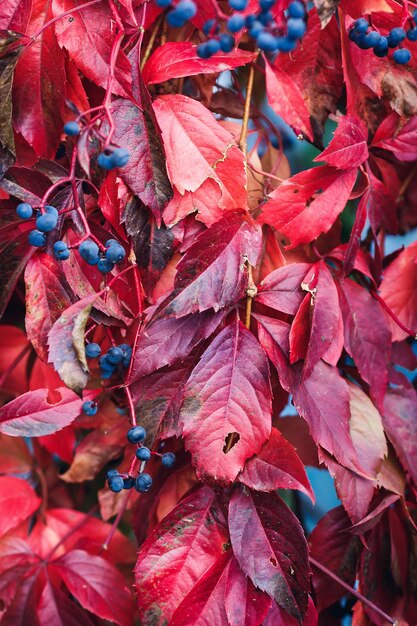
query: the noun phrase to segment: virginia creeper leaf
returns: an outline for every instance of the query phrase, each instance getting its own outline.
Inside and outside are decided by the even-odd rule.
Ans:
[[[12,119],[12,89],[14,70],[23,48],[19,43],[21,36],[17,34],[5,33],[0,33],[0,141],[4,149],[8,151],[9,159],[3,156],[0,168],[0,175],[3,175],[5,170],[5,163],[11,165],[14,160],[15,152],[15,146]]]
[[[36,494],[33,488],[24,480],[20,478],[9,476],[0,476],[0,536],[2,536],[10,530],[14,528],[21,522],[26,519],[38,509],[41,503],[41,499]]]
[[[45,584],[42,592],[37,609],[37,613],[40,624],[50,624],[54,626],[92,626],[93,623],[84,611],[57,588],[51,585],[49,581]]]
[[[386,393],[384,405],[385,409],[382,418],[384,428],[395,449],[403,467],[411,476],[416,484],[417,482],[417,473],[416,466],[414,461],[417,447],[417,397],[416,392],[412,389],[399,388],[390,390]]]
[[[332,16],[337,10],[338,5],[340,0],[313,0],[319,16],[322,28],[326,27]]]
[[[24,34],[32,11],[33,0],[5,0],[1,3],[0,10],[0,29],[9,30]]]
[[[184,401],[181,411],[185,448],[191,452],[193,463],[200,478],[209,478],[227,483],[234,480],[248,458],[259,451],[271,432],[271,395],[268,360],[260,345],[251,332],[246,329],[240,321],[235,320],[219,333],[201,357],[199,362],[191,374],[184,391]]]
[[[344,170],[360,166],[369,156],[367,144],[367,138],[359,120],[352,116],[344,116],[340,118],[333,138],[323,152],[314,159],[314,161],[324,161],[329,165]]]
[[[264,278],[259,286],[256,300],[277,310],[294,316],[306,294],[301,290],[301,285],[310,267],[308,263],[291,263],[273,271]]]
[[[271,603],[269,596],[255,587],[249,578],[245,576],[235,557],[232,557],[227,568],[227,574],[224,603],[229,626],[257,626],[263,619],[266,615]]]
[[[300,524],[295,516],[276,494],[265,494],[251,493],[245,488],[235,488],[229,506],[229,529],[233,552],[243,571],[251,580],[255,586],[264,591],[301,624],[308,605],[309,571],[306,541]]]

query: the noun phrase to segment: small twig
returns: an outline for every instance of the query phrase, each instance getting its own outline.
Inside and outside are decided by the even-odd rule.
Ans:
[[[377,606],[373,602],[369,600],[359,592],[353,588],[330,570],[315,559],[310,556],[309,559],[310,563],[315,567],[320,570],[334,580],[353,595],[364,604],[368,606],[372,610],[379,615],[384,619],[394,626],[398,626],[398,621],[390,616]]]
[[[250,324],[252,304],[253,299],[257,293],[257,288],[253,280],[252,267],[246,260],[248,269],[248,286],[246,290],[246,295],[247,297],[246,302],[246,306],[245,325],[248,330],[250,328]]]
[[[151,34],[146,48],[142,59],[140,63],[140,70],[142,70],[148,59],[151,53],[156,37],[158,33],[161,22],[163,18],[163,13],[158,19],[153,30]]]
[[[371,294],[381,305],[388,314],[399,327],[410,336],[417,340],[417,333],[410,329],[401,322],[395,314],[381,297],[375,290],[371,290]]]
[[[97,512],[99,507],[97,503],[88,513],[86,513],[84,518],[68,531],[64,535],[54,546],[43,560],[46,562],[48,562],[59,547],[63,544],[88,521],[89,517],[93,516]]]
[[[246,154],[247,144],[247,137],[250,114],[251,101],[253,88],[254,80],[255,69],[253,64],[251,64],[249,69],[249,73],[246,94],[244,110],[244,114],[242,124],[242,128],[238,144],[242,151]]]
[[[109,544],[113,537],[116,531],[122,517],[127,507],[128,502],[132,494],[132,490],[126,492],[125,498],[117,515],[113,523],[110,531],[105,541],[102,545],[102,550],[108,550]]]
[[[136,426],[136,416],[132,395],[129,387],[128,384],[125,388],[125,392],[129,409],[130,419],[132,426]]]

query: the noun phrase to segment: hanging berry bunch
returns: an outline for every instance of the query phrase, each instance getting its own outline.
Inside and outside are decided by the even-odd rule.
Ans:
[[[403,45],[407,38],[411,42],[417,41],[417,28],[416,23],[417,11],[411,16],[407,17],[408,27],[406,29],[407,23],[402,26],[398,26],[391,29],[386,35],[382,35],[379,31],[375,29],[367,18],[361,17],[354,22],[349,32],[349,39],[357,45],[362,50],[372,49],[375,55],[380,58],[385,57],[393,50],[392,58],[397,64],[404,65],[408,63],[411,59],[411,51]]]

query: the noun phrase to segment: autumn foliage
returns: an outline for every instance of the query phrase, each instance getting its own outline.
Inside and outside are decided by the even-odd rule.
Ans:
[[[358,47],[348,36],[354,20],[365,15],[379,33],[414,26],[414,3],[403,0],[315,0],[308,4],[307,31],[293,52],[273,55],[259,51],[245,28],[236,33],[234,50],[202,58],[197,53],[206,20],[219,18],[222,30],[231,10],[226,1],[196,0],[197,14],[181,28],[170,28],[165,10],[151,0],[2,0],[0,7],[0,313],[0,623],[5,626],[229,626],[337,626],[350,614],[353,626],[417,625],[417,399],[413,373],[417,367],[413,344],[417,330],[417,241],[405,247],[394,238],[417,228],[417,42],[406,41],[412,60],[405,66]],[[326,513],[307,537],[302,502],[321,498],[310,485],[305,466],[328,469],[342,504]],[[289,125],[292,139],[310,144],[310,161],[292,171],[276,115]],[[37,248],[27,241],[37,218],[52,206],[58,212],[56,225]],[[105,271],[79,251],[86,240],[104,261],[112,238],[122,246],[122,256]],[[151,460],[140,461],[126,435],[132,425],[144,426]],[[124,167],[101,167],[118,147],[131,156]],[[121,344],[127,347],[119,361],[106,369],[104,355]],[[116,494],[105,478],[109,469],[123,479],[124,490]],[[276,0],[272,19],[284,20],[289,1]],[[35,211],[29,220],[16,216],[16,205],[26,202]],[[86,358],[85,345],[98,343],[102,359]],[[145,472],[152,488],[130,488]],[[55,242],[70,250],[66,260],[57,260]],[[78,123],[73,137],[62,128],[73,119]],[[250,0],[243,17],[258,10],[258,0]],[[175,453],[174,467],[163,461],[166,453]]]

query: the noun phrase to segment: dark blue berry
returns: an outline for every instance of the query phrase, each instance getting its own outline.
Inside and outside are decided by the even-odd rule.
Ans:
[[[37,247],[42,247],[46,242],[46,235],[42,232],[38,230],[31,230],[28,234],[28,241],[30,245]]]
[[[245,10],[248,4],[248,0],[228,0],[228,3],[231,9],[238,11],[240,11]]]
[[[106,170],[110,170],[114,169],[115,165],[111,159],[111,155],[108,155],[104,153],[100,153],[97,159],[97,164],[102,168]]]
[[[107,248],[113,245],[118,244],[119,244],[118,240],[110,238],[105,243],[105,247]]]
[[[106,274],[110,272],[114,269],[114,263],[105,258],[101,258],[98,262],[97,267],[98,269],[101,273]]]
[[[117,470],[115,469],[109,469],[106,474],[106,478],[108,479],[114,476],[118,476],[119,474]]]
[[[360,46],[364,49],[369,49],[374,47],[378,45],[381,38],[381,35],[375,31],[370,31],[370,32],[366,34],[363,38],[362,45]]]
[[[287,36],[292,39],[298,39],[302,38],[306,30],[306,22],[302,19],[290,18],[287,22]]]
[[[245,23],[245,18],[242,16],[238,14],[233,14],[227,21],[227,27],[230,32],[235,33],[239,31],[244,27]]]
[[[121,492],[124,488],[124,479],[119,475],[115,476],[113,476],[108,479],[108,484],[109,488],[112,492],[117,493]]]
[[[357,43],[358,38],[360,37],[360,33],[354,28],[353,28],[349,31],[348,36],[348,38],[352,41],[356,43]]]
[[[207,43],[205,42],[203,43],[198,45],[197,48],[197,54],[200,58],[205,59],[210,58],[210,52],[207,47]]]
[[[226,33],[222,33],[224,34],[221,34],[219,39],[220,43],[220,48],[223,52],[227,53],[232,51],[234,47],[235,43],[234,38],[230,35]]]
[[[215,19],[214,20],[213,18],[206,21],[202,28],[203,32],[206,36],[213,34],[212,31],[214,31],[214,35],[218,33],[219,27]]]
[[[257,21],[254,21],[249,29],[249,34],[253,39],[257,39],[264,30],[264,27],[260,21],[256,20]]]
[[[130,158],[130,155],[128,151],[122,148],[116,148],[110,156],[110,159],[113,164],[113,167],[117,167],[120,168],[124,167],[128,162]]]
[[[303,18],[305,15],[305,6],[302,1],[301,3],[299,0],[295,0],[289,4],[288,9],[288,16],[294,18]]]
[[[359,33],[366,33],[369,27],[369,22],[364,18],[358,18],[354,23],[354,29]]]
[[[167,6],[171,6],[172,2],[172,0],[156,0],[156,5],[161,8],[166,8]]]
[[[417,27],[415,27],[407,31],[407,38],[411,41],[417,41]]]
[[[257,18],[264,26],[270,25],[273,20],[273,16],[271,12],[267,11],[265,12],[261,12],[257,17]]]
[[[70,255],[70,252],[68,248],[66,243],[63,241],[58,241],[54,243],[53,249],[54,257],[58,260],[59,260],[63,261],[68,259]]]
[[[16,213],[20,219],[29,219],[31,218],[33,214],[33,210],[31,206],[27,203],[20,203],[16,208]]]
[[[245,26],[248,28],[250,28],[256,20],[257,19],[255,14],[249,14],[251,15],[247,15],[245,19]]]
[[[393,60],[398,64],[402,65],[406,64],[410,61],[411,57],[411,53],[407,48],[402,48],[395,51],[394,50],[393,56]]]
[[[123,247],[119,244],[113,244],[109,247],[108,247],[105,253],[106,259],[107,259],[113,263],[117,263],[121,261],[125,256],[125,251]]]
[[[388,42],[386,37],[380,35],[380,39],[378,43],[373,47],[373,51],[375,55],[382,58],[383,57],[387,55],[388,49]]]
[[[135,479],[129,476],[123,479],[124,487],[124,489],[130,489],[134,487],[135,483]]]
[[[58,214],[59,216],[58,210],[54,207],[50,205],[46,205],[44,208],[46,212],[46,213],[51,214],[57,218],[58,220]]]
[[[106,355],[106,357],[107,361],[114,365],[115,365],[119,364],[122,360],[124,355],[122,350],[118,347],[111,347],[108,351]]]
[[[65,134],[69,136],[75,136],[79,134],[80,130],[79,124],[75,121],[70,121],[65,124],[63,129]]]
[[[79,252],[81,256],[88,264],[93,265],[97,264],[99,260],[99,249],[96,243],[88,239],[84,241],[79,245]]]
[[[85,353],[87,358],[98,358],[100,355],[101,351],[101,347],[96,343],[91,343],[86,345],[85,349]]]
[[[296,40],[285,37],[277,37],[277,49],[283,52],[289,52],[295,49],[295,48],[297,44]]]
[[[102,371],[107,371],[112,373],[116,370],[116,366],[109,361],[106,354],[99,359],[99,365]]]
[[[130,443],[135,444],[142,442],[145,439],[146,435],[146,430],[141,426],[135,426],[131,428],[130,428],[128,432],[127,433],[127,438]]]
[[[98,410],[97,404],[95,402],[91,401],[87,401],[83,403],[82,407],[82,411],[88,416],[92,416],[96,414]]]
[[[148,492],[152,485],[152,478],[149,474],[143,473],[137,476],[135,483],[135,488],[139,493]]]
[[[221,46],[220,41],[217,39],[212,38],[214,39],[209,39],[206,43],[206,47],[210,57],[212,56],[220,50]]]
[[[175,454],[171,452],[169,452],[163,454],[161,460],[162,466],[163,466],[167,468],[171,468],[174,466],[176,459]]]
[[[151,451],[146,447],[141,447],[136,450],[136,458],[141,461],[148,461],[151,457]]]
[[[196,15],[197,11],[197,6],[193,0],[182,0],[175,6],[175,11],[183,16],[183,19],[188,20],[192,19]]]
[[[406,33],[404,29],[400,27],[394,27],[390,32],[387,37],[388,42],[388,46],[391,48],[395,48],[396,47],[405,39],[406,35]]]
[[[264,12],[268,11],[274,6],[275,2],[275,0],[259,0],[259,8]]]
[[[174,28],[179,28],[185,25],[186,19],[182,16],[183,15],[175,10],[177,9],[174,9],[168,13],[167,18],[166,18],[169,25]]]
[[[124,356],[128,356],[130,358],[132,354],[132,347],[128,344],[121,344],[118,346],[123,352]]]
[[[114,370],[101,369],[100,372],[101,378],[104,380],[109,379],[113,376],[114,372]]]
[[[46,233],[50,232],[56,228],[57,222],[57,217],[51,213],[44,213],[39,215],[36,221],[36,225],[39,231]]]
[[[277,49],[278,45],[277,38],[269,32],[265,31],[261,32],[257,38],[257,45],[261,50],[268,51],[273,51]]]

